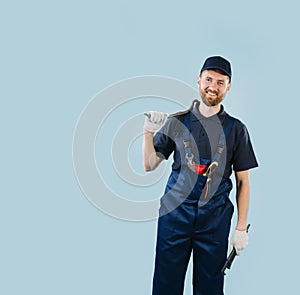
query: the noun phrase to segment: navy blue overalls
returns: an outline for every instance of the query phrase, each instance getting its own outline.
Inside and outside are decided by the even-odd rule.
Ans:
[[[223,178],[220,160],[226,140],[226,136],[230,131],[234,120],[229,115],[223,125],[224,133],[221,132],[218,146],[212,160],[197,158],[199,165],[194,165],[194,172],[188,164],[192,163],[195,151],[192,149],[190,132],[190,111],[184,117],[184,130],[176,139],[176,145],[180,145],[181,152],[185,155],[180,169],[173,169],[168,181],[164,195],[161,199],[160,216],[158,220],[158,228],[155,267],[153,282],[153,295],[183,295],[185,275],[191,254],[193,252],[193,295],[222,295],[224,279],[220,271],[226,259],[228,243],[228,238],[233,210],[233,206],[228,197],[232,186],[230,178]],[[204,167],[210,167],[204,171],[200,171]],[[212,164],[217,161],[217,165]]]

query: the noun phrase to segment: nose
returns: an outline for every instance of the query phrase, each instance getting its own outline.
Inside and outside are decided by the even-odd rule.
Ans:
[[[211,81],[209,85],[208,84],[208,89],[212,91],[218,91],[218,82],[216,81]]]
[[[213,80],[211,84],[211,87],[217,88],[218,86],[218,82],[214,80]]]

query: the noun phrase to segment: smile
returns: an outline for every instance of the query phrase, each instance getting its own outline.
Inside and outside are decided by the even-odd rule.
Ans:
[[[208,95],[213,97],[217,96],[217,94],[213,92],[209,91],[206,91],[206,95],[207,93]]]

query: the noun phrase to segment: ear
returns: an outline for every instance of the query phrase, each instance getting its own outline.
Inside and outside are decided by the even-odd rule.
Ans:
[[[198,86],[200,86],[201,78],[199,75],[197,81]]]
[[[227,88],[227,92],[229,92],[231,88],[231,83],[228,83]]]

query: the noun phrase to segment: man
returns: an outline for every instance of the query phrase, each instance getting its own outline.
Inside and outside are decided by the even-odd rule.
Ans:
[[[206,59],[198,77],[198,84],[201,101],[193,101],[192,106],[187,110],[167,117],[163,112],[148,112],[144,123],[143,152],[143,162],[145,171],[150,171],[156,168],[163,159],[167,159],[173,152],[173,160],[172,171],[162,198],[159,212],[155,266],[153,282],[153,295],[183,295],[184,282],[187,266],[192,252],[193,260],[193,295],[219,295],[223,294],[224,277],[221,273],[221,269],[226,260],[230,227],[233,210],[233,206],[229,198],[229,193],[233,187],[230,178],[233,170],[236,180],[237,188],[236,198],[238,214],[236,227],[231,239],[231,247],[235,248],[239,256],[248,243],[247,226],[247,218],[250,194],[249,169],[253,168],[258,166],[247,129],[243,123],[227,114],[221,104],[231,87],[231,64],[221,56],[213,56]]]

